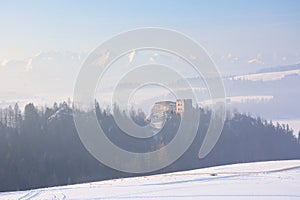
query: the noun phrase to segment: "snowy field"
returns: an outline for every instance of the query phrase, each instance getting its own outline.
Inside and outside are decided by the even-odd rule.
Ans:
[[[299,75],[300,77],[300,70],[289,70],[289,71],[271,72],[263,73],[249,74],[237,76],[230,78],[230,80],[242,80],[259,81],[271,81],[280,80],[286,77],[286,76],[293,75]]]
[[[82,184],[18,192],[0,193],[0,200],[19,199],[19,200],[68,199],[300,199],[300,160],[292,160],[290,161],[276,161],[229,165],[201,169],[182,172],[133,178],[128,178],[104,181]]]

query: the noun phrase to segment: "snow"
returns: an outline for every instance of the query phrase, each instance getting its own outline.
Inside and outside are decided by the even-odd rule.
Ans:
[[[253,58],[255,59],[252,59],[248,60],[249,65],[250,64],[255,63],[260,64],[264,64],[264,62],[259,59]]]
[[[221,166],[166,174],[112,180],[65,186],[41,189],[20,192],[0,193],[0,200],[14,199],[18,199],[22,200],[27,199],[118,199],[300,199],[300,160],[292,160],[288,161],[275,161],[250,163]]]
[[[246,96],[237,96],[227,97],[226,99],[230,100],[230,102],[244,103],[247,102],[267,102],[273,99],[274,97],[271,95],[250,95]]]
[[[267,102],[271,101],[274,97],[271,95],[249,95],[245,96],[245,95],[243,96],[232,96],[226,97],[226,102],[229,103],[241,103],[254,102],[258,103],[259,102]],[[215,99],[211,99],[198,102],[199,105],[202,106],[207,106],[211,105],[215,102],[222,101],[222,99],[221,98],[217,99],[219,98]],[[213,100],[215,101],[212,101]]]
[[[235,76],[229,79],[232,80],[241,80],[258,81],[271,81],[280,80],[289,75],[291,75],[295,74],[300,76],[300,70],[289,70],[289,71],[271,72],[264,73],[250,74],[245,75]]]

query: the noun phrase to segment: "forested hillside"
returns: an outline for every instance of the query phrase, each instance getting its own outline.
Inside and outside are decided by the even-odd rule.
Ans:
[[[52,107],[36,107],[32,104],[28,104],[22,113],[18,106],[0,109],[0,191],[22,190],[26,189],[85,182],[137,175],[118,172],[103,165],[90,155],[82,144],[77,134],[70,104],[64,102],[59,105],[55,103]],[[222,134],[217,144],[211,153],[201,161],[198,157],[198,152],[204,137],[210,117],[210,110],[200,109],[201,118],[197,135],[193,143],[180,159],[171,165],[161,170],[152,173],[162,173],[232,163],[286,159],[300,159],[300,143],[294,136],[288,125],[275,125],[271,122],[236,112],[228,114]],[[155,135],[147,141],[133,140],[124,134],[118,127],[109,111],[101,108],[96,102],[96,111],[100,124],[111,141],[130,151],[143,152],[158,148],[169,143],[172,139],[180,121],[180,116],[173,113],[159,134]],[[140,112],[131,112],[133,119],[139,124],[144,124],[145,114]]]

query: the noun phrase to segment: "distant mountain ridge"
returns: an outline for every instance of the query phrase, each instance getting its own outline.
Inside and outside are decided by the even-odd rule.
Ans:
[[[257,71],[256,73],[261,73],[276,72],[286,71],[295,70],[300,70],[300,63],[297,63],[297,64],[282,66],[275,67],[271,67],[263,69]]]

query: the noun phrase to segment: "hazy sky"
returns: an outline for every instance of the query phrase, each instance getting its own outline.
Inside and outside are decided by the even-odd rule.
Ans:
[[[24,102],[33,101],[52,102],[72,96],[75,80],[81,65],[88,54],[105,40],[121,32],[143,27],[159,27],[171,29],[181,32],[191,37],[206,49],[217,64],[222,75],[248,73],[262,68],[283,65],[294,64],[300,61],[300,1],[295,0],[269,1],[256,0],[252,1],[208,1],[144,0],[112,1],[80,0],[76,1],[64,0],[35,1],[31,0],[23,1],[0,1],[0,104],[5,104],[21,98]]]
[[[270,1],[195,1],[157,0],[143,1],[139,0],[121,1],[98,1],[94,0],[64,1],[55,0],[47,1],[13,1],[0,1],[0,60],[9,59],[18,59],[28,57],[44,51],[70,51],[75,52],[90,51],[107,38],[120,32],[135,28],[149,26],[171,28],[184,33],[194,38],[212,54],[228,55],[229,53],[239,56],[254,56],[258,54],[271,54],[278,53],[283,55],[300,54],[300,1],[295,0],[291,1],[285,0],[278,1],[274,0]]]

